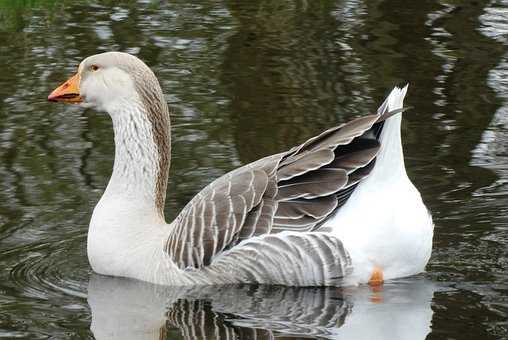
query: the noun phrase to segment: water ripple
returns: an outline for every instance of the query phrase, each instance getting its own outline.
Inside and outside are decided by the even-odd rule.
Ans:
[[[88,276],[88,264],[84,261],[75,262],[80,258],[71,254],[74,250],[68,248],[76,246],[79,248],[84,244],[84,236],[79,236],[72,240],[53,244],[46,243],[32,244],[7,251],[2,254],[2,256],[11,256],[18,261],[11,267],[9,276],[12,283],[23,290],[22,296],[44,299],[49,299],[66,295],[71,297],[86,298],[86,280]]]

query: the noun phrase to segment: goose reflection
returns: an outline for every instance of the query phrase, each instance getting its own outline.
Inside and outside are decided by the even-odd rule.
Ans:
[[[157,286],[137,281],[93,275],[89,283],[88,300],[92,313],[91,330],[97,340],[114,339],[140,339],[145,340],[182,339],[272,339],[280,337],[287,339],[315,338],[346,339],[424,339],[430,331],[432,316],[431,302],[436,288],[432,282],[422,278],[416,278],[384,284],[383,290],[373,290],[369,287],[360,287],[339,289],[321,288],[298,288],[271,286],[218,286],[196,287],[171,287]]]

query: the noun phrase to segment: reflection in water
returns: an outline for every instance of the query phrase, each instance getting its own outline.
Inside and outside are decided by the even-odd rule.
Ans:
[[[498,184],[503,184],[507,182],[508,176],[504,171],[508,161],[507,156],[506,142],[508,134],[508,53],[505,53],[497,66],[490,70],[488,77],[488,84],[497,94],[502,101],[502,105],[495,113],[489,125],[483,132],[481,141],[473,151],[473,164],[486,167],[492,169],[501,177],[498,181]],[[486,35],[491,37],[505,44],[508,44],[508,13],[507,8],[493,6],[486,9],[485,13],[480,18],[482,25],[482,32]],[[506,186],[502,192],[506,193]]]
[[[368,95],[369,91],[365,84],[366,77],[361,71],[360,59],[348,44],[351,36],[348,32],[352,29],[352,22],[359,22],[363,6],[361,1],[288,1],[276,2],[263,0],[244,3],[229,0],[228,8],[238,24],[236,30],[228,39],[228,48],[224,53],[221,78],[227,86],[232,98],[230,111],[235,125],[247,127],[235,131],[235,141],[241,162],[247,163],[268,155],[279,152],[301,142],[302,138],[309,137],[338,124],[337,109],[347,114],[343,119],[377,108]],[[279,128],[271,129],[275,124]]]
[[[434,283],[422,278],[416,278],[389,283],[377,292],[366,286],[345,289],[301,288],[266,286],[247,286],[170,287],[156,286],[138,281],[92,275],[88,289],[88,300],[92,313],[91,330],[97,340],[112,339],[169,339],[178,334],[185,339],[271,339],[275,336],[282,336],[286,339],[297,339],[302,337],[340,339],[424,339],[429,332],[433,313],[431,303],[436,287]]]

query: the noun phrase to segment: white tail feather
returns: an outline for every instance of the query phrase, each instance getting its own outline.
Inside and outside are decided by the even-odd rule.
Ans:
[[[384,124],[380,138],[381,146],[379,154],[378,154],[375,167],[370,177],[382,176],[384,179],[392,176],[400,176],[401,174],[405,174],[405,170],[401,138],[401,126],[402,112],[387,119]],[[395,87],[386,99],[388,111],[399,109],[403,107],[403,101],[409,85],[402,88]]]

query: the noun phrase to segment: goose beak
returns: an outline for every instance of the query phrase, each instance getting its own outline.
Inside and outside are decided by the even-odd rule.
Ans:
[[[72,77],[53,91],[48,97],[48,101],[57,102],[71,103],[76,104],[82,102],[82,98],[80,95],[79,89],[80,77],[79,72]]]

